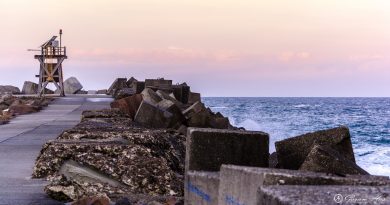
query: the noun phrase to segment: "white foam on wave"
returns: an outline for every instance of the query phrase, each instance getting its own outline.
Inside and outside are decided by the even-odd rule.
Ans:
[[[295,105],[292,107],[299,108],[306,108],[311,106],[308,104],[297,104],[299,105]]]
[[[390,146],[380,145],[382,146],[372,145],[364,145],[364,146],[356,148],[355,151],[357,164],[367,171],[371,174],[376,175],[381,175],[390,176]]]
[[[226,109],[229,107],[223,106],[212,106],[209,108],[214,109]]]
[[[255,121],[251,119],[247,119],[242,122],[238,124],[238,127],[243,127],[247,130],[256,131],[260,131],[261,129],[260,123],[259,125],[256,121]]]

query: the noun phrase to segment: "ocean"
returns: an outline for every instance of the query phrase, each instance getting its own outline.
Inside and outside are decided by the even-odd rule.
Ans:
[[[309,132],[336,127],[342,125],[349,127],[350,131],[357,164],[370,173],[370,174],[390,176],[390,98],[309,98],[299,97],[295,98],[273,97],[258,97],[254,98],[244,97],[206,97],[202,99],[206,106],[210,107],[215,112],[219,112],[228,117],[232,125],[244,128],[248,130],[264,131],[270,134],[270,152],[275,151],[274,142]]]

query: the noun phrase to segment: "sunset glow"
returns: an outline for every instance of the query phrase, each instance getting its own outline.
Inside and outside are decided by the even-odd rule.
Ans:
[[[34,77],[39,68],[38,63],[27,49],[37,47],[52,36],[57,34],[61,27],[64,31],[64,45],[68,47],[69,58],[64,64],[65,77],[77,76],[86,89],[96,89],[107,88],[114,78],[123,76],[143,78],[165,77],[175,80],[184,80],[191,84],[193,89],[209,96],[390,96],[390,0],[317,0],[275,1],[252,0],[243,1],[223,0],[197,1],[193,0],[115,0],[111,1],[101,0],[0,0],[0,84],[16,84],[20,87],[25,80],[37,81]]]

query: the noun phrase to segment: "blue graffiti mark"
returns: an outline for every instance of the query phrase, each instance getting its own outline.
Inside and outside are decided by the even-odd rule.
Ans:
[[[189,182],[188,183],[187,188],[189,191],[194,193],[200,197],[208,203],[212,202],[211,201],[211,197],[208,194],[201,190],[197,187],[193,185]]]
[[[231,196],[225,195],[225,200],[226,204],[233,205],[246,205],[243,203],[241,203],[233,197]]]

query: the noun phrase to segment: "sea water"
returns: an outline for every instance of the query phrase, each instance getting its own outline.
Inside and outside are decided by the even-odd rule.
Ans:
[[[270,152],[275,151],[274,142],[309,132],[336,127],[342,125],[348,126],[350,131],[357,164],[372,174],[390,176],[390,98],[275,98],[271,97],[267,98],[215,97],[208,97],[201,100],[215,112],[219,112],[228,117],[232,125],[244,128],[250,130],[264,131],[270,134]]]

